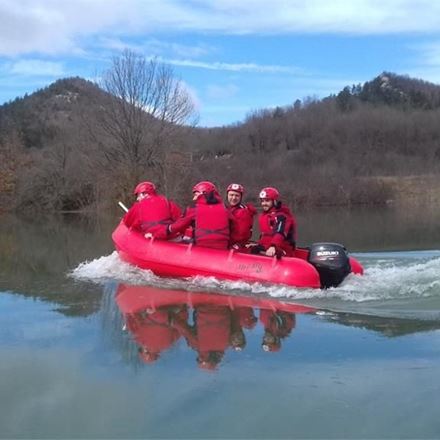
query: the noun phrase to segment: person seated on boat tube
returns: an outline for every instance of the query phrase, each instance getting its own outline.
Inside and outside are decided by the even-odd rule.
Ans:
[[[244,188],[241,184],[233,183],[227,187],[226,193],[228,206],[227,207],[231,215],[231,224],[230,247],[238,250],[242,249],[246,249],[245,247],[252,237],[252,233],[254,218],[256,211],[255,207],[251,204],[244,204],[242,200],[243,198]]]
[[[251,254],[263,254],[270,257],[275,256],[279,257],[286,256],[292,256],[295,248],[296,236],[296,222],[295,218],[287,206],[283,205],[280,199],[280,193],[276,188],[270,187],[264,187],[259,194],[260,201],[263,211],[258,217],[260,232],[260,237],[256,246],[250,246]]]
[[[157,194],[155,185],[150,182],[146,181],[138,184],[134,190],[134,194],[137,200],[124,216],[122,220],[127,227],[132,228],[146,234],[150,233],[155,230],[158,226],[165,226],[171,223],[180,217],[181,213],[180,207],[172,201],[167,199],[165,196]],[[170,236],[169,238],[174,238],[174,236]]]
[[[187,207],[182,217],[178,219],[153,235],[159,238],[177,234],[188,233],[188,228],[192,227],[192,240],[195,245],[200,246],[221,249],[227,249],[229,245],[230,235],[230,216],[219,195],[216,186],[211,182],[207,181],[203,181],[196,184],[192,189],[194,205]]]

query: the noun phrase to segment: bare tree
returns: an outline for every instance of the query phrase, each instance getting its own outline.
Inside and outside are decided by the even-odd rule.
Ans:
[[[97,128],[106,133],[109,142],[99,146],[107,165],[120,176],[125,176],[125,182],[117,182],[127,190],[139,179],[147,177],[156,179],[166,189],[168,180],[165,154],[172,144],[180,126],[196,122],[195,108],[192,98],[180,80],[176,78],[171,67],[155,60],[149,60],[127,49],[119,56],[114,58],[111,66],[103,75],[99,85],[108,94],[108,98],[98,115]]]

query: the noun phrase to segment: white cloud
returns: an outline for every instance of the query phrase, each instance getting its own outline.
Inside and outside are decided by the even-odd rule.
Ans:
[[[101,37],[98,41],[97,46],[107,49],[121,51],[124,49],[129,49],[146,55],[161,56],[172,56],[196,58],[217,52],[215,47],[204,44],[186,45],[178,43],[163,41],[154,38],[150,38],[144,41],[135,43],[131,41],[126,41],[118,37]]]
[[[142,47],[138,44],[128,43],[117,37],[105,37],[105,36],[98,39],[97,46],[102,48],[111,50],[122,51],[125,49],[129,49],[135,51],[140,51]]]
[[[332,0],[295,0],[242,0],[238,2],[230,0],[206,0],[202,2],[188,2],[184,0],[81,0],[69,1],[47,0],[0,0],[0,15],[2,23],[0,30],[0,54],[9,56],[27,53],[63,53],[81,50],[86,38],[101,35],[109,37],[151,35],[155,32],[175,32],[190,31],[196,33],[210,32],[228,34],[262,34],[313,33],[385,34],[408,32],[437,32],[440,27],[440,2],[429,0]],[[183,55],[190,48],[181,43],[172,49],[180,56],[194,57],[195,53]],[[191,49],[203,51],[204,47]]]
[[[236,96],[240,88],[233,84],[228,84],[226,85],[208,85],[206,89],[207,97],[210,99],[219,100],[228,99]]]
[[[200,111],[200,110],[202,106],[201,101],[196,90],[192,87],[186,82],[182,80],[180,80],[180,84],[185,91],[187,92],[191,99],[194,104],[196,112]]]
[[[194,67],[203,69],[224,71],[243,72],[277,73],[298,73],[300,69],[295,67],[275,65],[265,65],[253,63],[235,63],[213,62],[205,62],[192,60],[176,59],[163,59],[162,61],[169,64],[187,67]]]
[[[413,47],[418,53],[420,63],[426,66],[440,66],[440,41],[434,41],[422,44]]]
[[[27,76],[49,76],[54,77],[61,76],[65,74],[62,63],[37,60],[21,60],[14,63],[10,64],[8,69],[11,74]]]
[[[173,43],[161,41],[157,39],[150,39],[143,43],[143,50],[145,51],[152,52],[157,55],[168,54],[179,57],[188,58],[198,58],[205,55],[213,53],[217,51],[214,47],[204,44],[192,45],[188,45],[177,43]]]
[[[48,11],[45,13],[39,8],[26,5],[23,9],[19,3],[4,1],[0,5],[0,15],[2,23],[0,30],[0,54],[9,55],[24,53],[32,51],[43,53],[56,53],[63,49],[71,49],[71,44],[63,24],[63,17],[55,13]],[[53,27],[61,29],[59,32],[54,32]]]
[[[167,0],[160,3],[168,11],[173,11],[174,15],[162,14],[156,1],[150,2],[148,11],[150,29],[172,29],[240,34],[277,33],[324,33],[384,34],[400,32],[416,32],[437,31],[440,23],[440,3],[429,0],[389,0],[385,1],[375,0],[312,0],[301,0],[243,0],[239,2],[232,0],[206,0],[202,2],[187,2],[183,0]]]
[[[410,47],[415,53],[415,58],[411,60],[413,66],[405,72],[412,77],[419,78],[436,83],[440,83],[440,40],[434,40],[436,41],[426,42],[422,44],[412,45]]]

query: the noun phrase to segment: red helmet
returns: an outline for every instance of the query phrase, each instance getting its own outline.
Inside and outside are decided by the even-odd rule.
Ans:
[[[156,189],[155,185],[151,182],[145,181],[146,182],[142,182],[137,185],[134,191],[135,196],[136,195],[140,193],[147,193],[148,195],[152,195],[156,194]]]
[[[241,184],[233,183],[227,187],[226,193],[228,193],[230,191],[235,191],[241,194],[245,193],[244,192],[244,188]]]
[[[280,196],[280,195],[279,191],[275,188],[271,187],[265,187],[260,191],[259,196],[260,199],[267,199],[278,200]]]
[[[211,191],[217,192],[217,188],[216,187],[212,182],[208,181],[202,181],[198,183],[193,187],[192,192],[208,193],[213,192]]]

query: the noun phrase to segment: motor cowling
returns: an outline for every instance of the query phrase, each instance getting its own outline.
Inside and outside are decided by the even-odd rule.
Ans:
[[[317,270],[320,276],[321,286],[322,288],[337,287],[351,271],[350,263],[347,251],[343,245],[336,243],[315,243],[311,245],[308,260]]]

